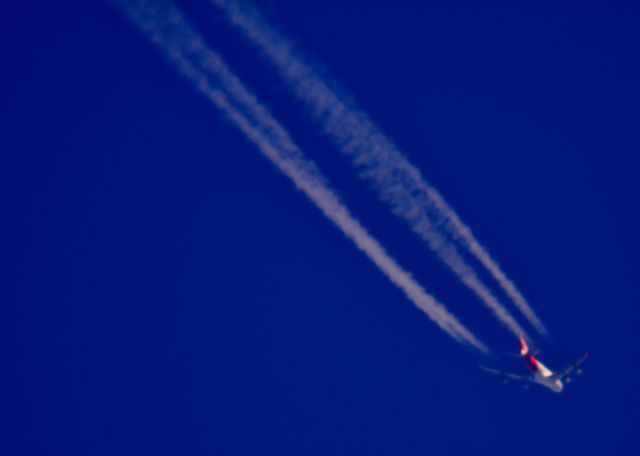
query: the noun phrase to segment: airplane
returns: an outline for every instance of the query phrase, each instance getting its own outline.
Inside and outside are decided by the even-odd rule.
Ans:
[[[572,379],[571,374],[578,375],[582,373],[581,364],[588,358],[589,354],[585,352],[582,357],[562,371],[554,372],[550,370],[536,358],[537,352],[532,354],[523,336],[520,340],[521,349],[520,354],[524,359],[525,363],[531,372],[531,376],[526,376],[505,372],[495,369],[488,368],[481,365],[479,366],[484,370],[501,376],[504,383],[506,383],[510,380],[520,381],[525,388],[532,383],[541,385],[557,393],[563,392],[564,386],[563,380],[568,384]]]

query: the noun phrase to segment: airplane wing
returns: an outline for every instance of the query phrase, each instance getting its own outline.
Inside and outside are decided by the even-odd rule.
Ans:
[[[589,355],[586,351],[582,357],[575,362],[570,365],[563,370],[557,373],[558,377],[562,379],[569,376],[575,372],[578,374],[582,372],[580,366],[585,362]]]
[[[523,382],[527,382],[536,383],[531,377],[502,371],[500,370],[494,369],[479,365],[480,368],[488,372],[498,375],[502,377],[503,381],[505,381],[509,379]]]

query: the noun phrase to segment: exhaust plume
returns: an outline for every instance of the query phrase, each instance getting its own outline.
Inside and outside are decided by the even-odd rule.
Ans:
[[[293,181],[296,187],[330,219],[380,270],[395,285],[420,309],[426,313],[439,327],[455,340],[489,355],[489,349],[431,295],[388,255],[385,250],[351,214],[313,162],[307,159],[293,142],[288,133],[245,87],[224,62],[219,55],[209,48],[169,1],[135,1],[114,1],[145,36],[157,46],[178,71],[255,145],[258,149],[276,168]]]
[[[334,90],[301,58],[296,55],[292,42],[268,25],[251,5],[230,0],[210,0],[213,4],[223,10],[229,22],[239,28],[266,56],[299,100],[308,107],[312,116],[360,171],[360,176],[373,184],[382,200],[388,204],[396,216],[405,220],[412,229],[456,276],[480,299],[511,332],[518,337],[527,334],[482,282],[474,270],[462,258],[455,245],[442,235],[442,231],[464,248],[488,271],[515,305],[540,334],[548,335],[546,328],[517,288],[483,246],[478,242],[469,228],[446,202],[436,189],[426,182],[421,173],[373,123],[365,112],[342,100]]]

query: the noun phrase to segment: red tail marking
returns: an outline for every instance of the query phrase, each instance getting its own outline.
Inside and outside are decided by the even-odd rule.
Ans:
[[[529,349],[524,337],[520,337],[521,353],[522,356],[527,356],[528,352],[529,354]]]

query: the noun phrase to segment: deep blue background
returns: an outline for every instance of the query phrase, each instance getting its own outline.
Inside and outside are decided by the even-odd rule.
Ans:
[[[502,383],[475,367],[478,361],[513,370],[524,368],[509,359],[485,360],[457,345],[408,302],[320,213],[162,59],[109,4],[3,6],[0,15],[2,51],[2,143],[0,187],[3,196],[2,375],[2,455],[220,454],[510,454],[631,454],[638,451],[638,328],[640,295],[637,285],[640,119],[640,10],[628,8],[482,8],[323,6],[271,1],[264,5],[264,14],[349,91],[452,204],[523,291],[553,333],[553,341],[541,344],[543,361],[558,368],[587,349],[592,353],[584,374],[561,395]],[[499,353],[516,349],[512,338],[356,177],[327,139],[321,137],[264,60],[204,2],[183,5],[205,34],[332,179],[354,211],[421,282]]]

